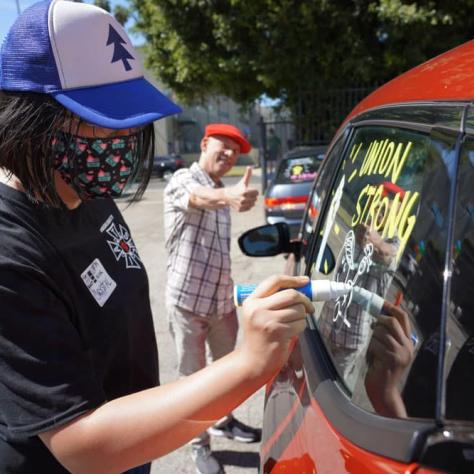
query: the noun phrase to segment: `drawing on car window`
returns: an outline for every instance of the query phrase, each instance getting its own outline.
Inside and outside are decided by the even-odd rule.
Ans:
[[[319,269],[321,264],[328,238],[332,228],[335,221],[336,215],[339,209],[343,190],[345,182],[345,176],[343,175],[332,200],[328,211],[323,236],[316,261],[316,268]]]
[[[368,177],[372,179],[378,176],[391,180],[380,183],[368,183],[360,191],[355,204],[355,209],[351,223],[353,227],[361,223],[367,225],[369,221],[373,230],[380,231],[382,238],[392,238],[396,235],[400,242],[395,259],[399,260],[415,225],[416,219],[415,205],[419,199],[419,192],[402,189],[397,183],[413,145],[413,141],[395,143],[389,139],[374,140],[369,143],[360,167],[355,166],[348,180],[349,184],[356,178]],[[360,144],[353,146],[352,160],[354,163],[360,150]]]
[[[347,233],[344,241],[343,250],[343,254],[339,270],[336,275],[336,281],[346,283],[350,285],[354,288],[358,283],[359,278],[364,274],[369,272],[372,265],[373,265],[372,256],[374,249],[373,244],[369,243],[365,245],[362,252],[363,256],[358,264],[354,261],[355,243],[355,235],[352,230]],[[344,324],[348,329],[352,326],[347,316],[347,311],[352,302],[353,296],[353,290],[351,292],[338,298],[335,302],[333,321],[336,331],[341,330]]]

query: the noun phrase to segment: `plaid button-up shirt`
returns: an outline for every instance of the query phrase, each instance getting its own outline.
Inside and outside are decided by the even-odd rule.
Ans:
[[[199,209],[189,207],[189,198],[194,189],[201,186],[218,188],[224,186],[216,184],[198,164],[194,163],[189,169],[181,169],[174,173],[164,192],[164,216],[166,247],[168,252],[166,297],[167,305],[178,306],[202,316],[219,315],[227,314],[234,310],[233,296],[233,283],[231,277],[230,248],[230,212],[228,207],[215,210]]]

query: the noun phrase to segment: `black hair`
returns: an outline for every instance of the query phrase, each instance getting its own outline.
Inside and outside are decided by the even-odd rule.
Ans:
[[[52,207],[63,207],[64,205],[56,190],[54,176],[54,154],[51,141],[58,130],[73,114],[47,94],[26,92],[13,92],[1,91],[0,96],[0,167],[5,169],[7,173],[15,176],[21,183],[29,199],[36,203],[41,202]],[[136,151],[137,163],[129,180],[137,185],[135,192],[130,195],[129,202],[140,200],[146,190],[152,171],[155,137],[153,124],[149,124],[139,131]],[[73,129],[68,132],[74,133]]]

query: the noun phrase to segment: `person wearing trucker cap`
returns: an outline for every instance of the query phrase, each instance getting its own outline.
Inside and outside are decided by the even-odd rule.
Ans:
[[[189,169],[181,169],[174,173],[164,191],[164,209],[165,243],[168,254],[166,296],[166,306],[170,330],[175,342],[178,361],[178,373],[180,377],[187,376],[206,366],[206,345],[208,345],[212,360],[216,360],[229,353],[234,349],[237,337],[238,323],[233,297],[230,252],[231,228],[230,208],[240,212],[247,211],[255,205],[258,191],[248,186],[252,170],[250,166],[237,184],[225,188],[221,179],[235,164],[240,154],[250,152],[251,145],[239,129],[229,124],[215,123],[207,126],[200,144],[201,152],[198,162],[193,163]],[[248,443],[260,441],[260,432],[238,421],[231,414],[224,417],[208,431],[212,434]],[[199,473],[216,474],[222,472],[222,468],[210,449],[210,436],[206,430],[192,440],[192,457]]]
[[[296,287],[305,283],[302,279],[275,276],[264,281],[246,306],[243,317],[245,334],[241,347],[196,375],[158,387],[158,359],[145,271],[129,230],[112,198],[120,195],[131,177],[139,182],[138,197],[145,189],[151,169],[154,142],[153,121],[181,111],[177,106],[144,79],[142,67],[126,33],[110,14],[94,6],[62,0],[41,1],[21,14],[1,45],[0,61],[0,314],[0,473],[90,473],[149,472],[149,461],[180,446],[234,408],[258,388],[286,361],[291,338],[303,330],[305,312],[310,310],[310,302],[292,289],[276,293],[280,287]]]

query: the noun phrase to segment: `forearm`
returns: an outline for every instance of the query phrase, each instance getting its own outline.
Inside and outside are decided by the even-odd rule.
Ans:
[[[398,387],[393,383],[387,382],[387,379],[391,376],[385,374],[381,377],[374,375],[376,374],[369,375],[366,376],[365,385],[366,391],[370,401],[375,411],[382,416],[402,418],[407,418],[406,409]]]
[[[222,208],[228,205],[226,193],[224,188],[214,188],[201,186],[192,191],[189,200],[189,206],[194,208],[203,209],[217,209]]]
[[[307,283],[308,277],[273,276],[264,280],[244,303],[241,325],[245,336],[239,348],[191,376],[163,386],[154,388],[111,401],[64,426],[39,435],[42,440],[58,460],[72,473],[104,474],[119,473],[163,455],[178,447],[230,412],[267,381],[287,361],[291,342],[306,328],[306,315],[313,310],[313,305],[303,294],[290,288],[297,288]]]
[[[242,402],[265,382],[265,377],[251,373],[251,367],[238,350],[195,374],[175,382],[117,399],[105,404],[81,419],[42,437],[55,456],[72,472],[105,473],[118,473],[163,455],[177,448],[205,429],[217,420],[226,415]]]
[[[378,395],[374,396],[373,393],[369,398],[374,408],[375,412],[383,416],[389,417],[402,418],[407,418],[406,409],[403,401],[399,391],[395,389],[388,391],[384,391]]]

